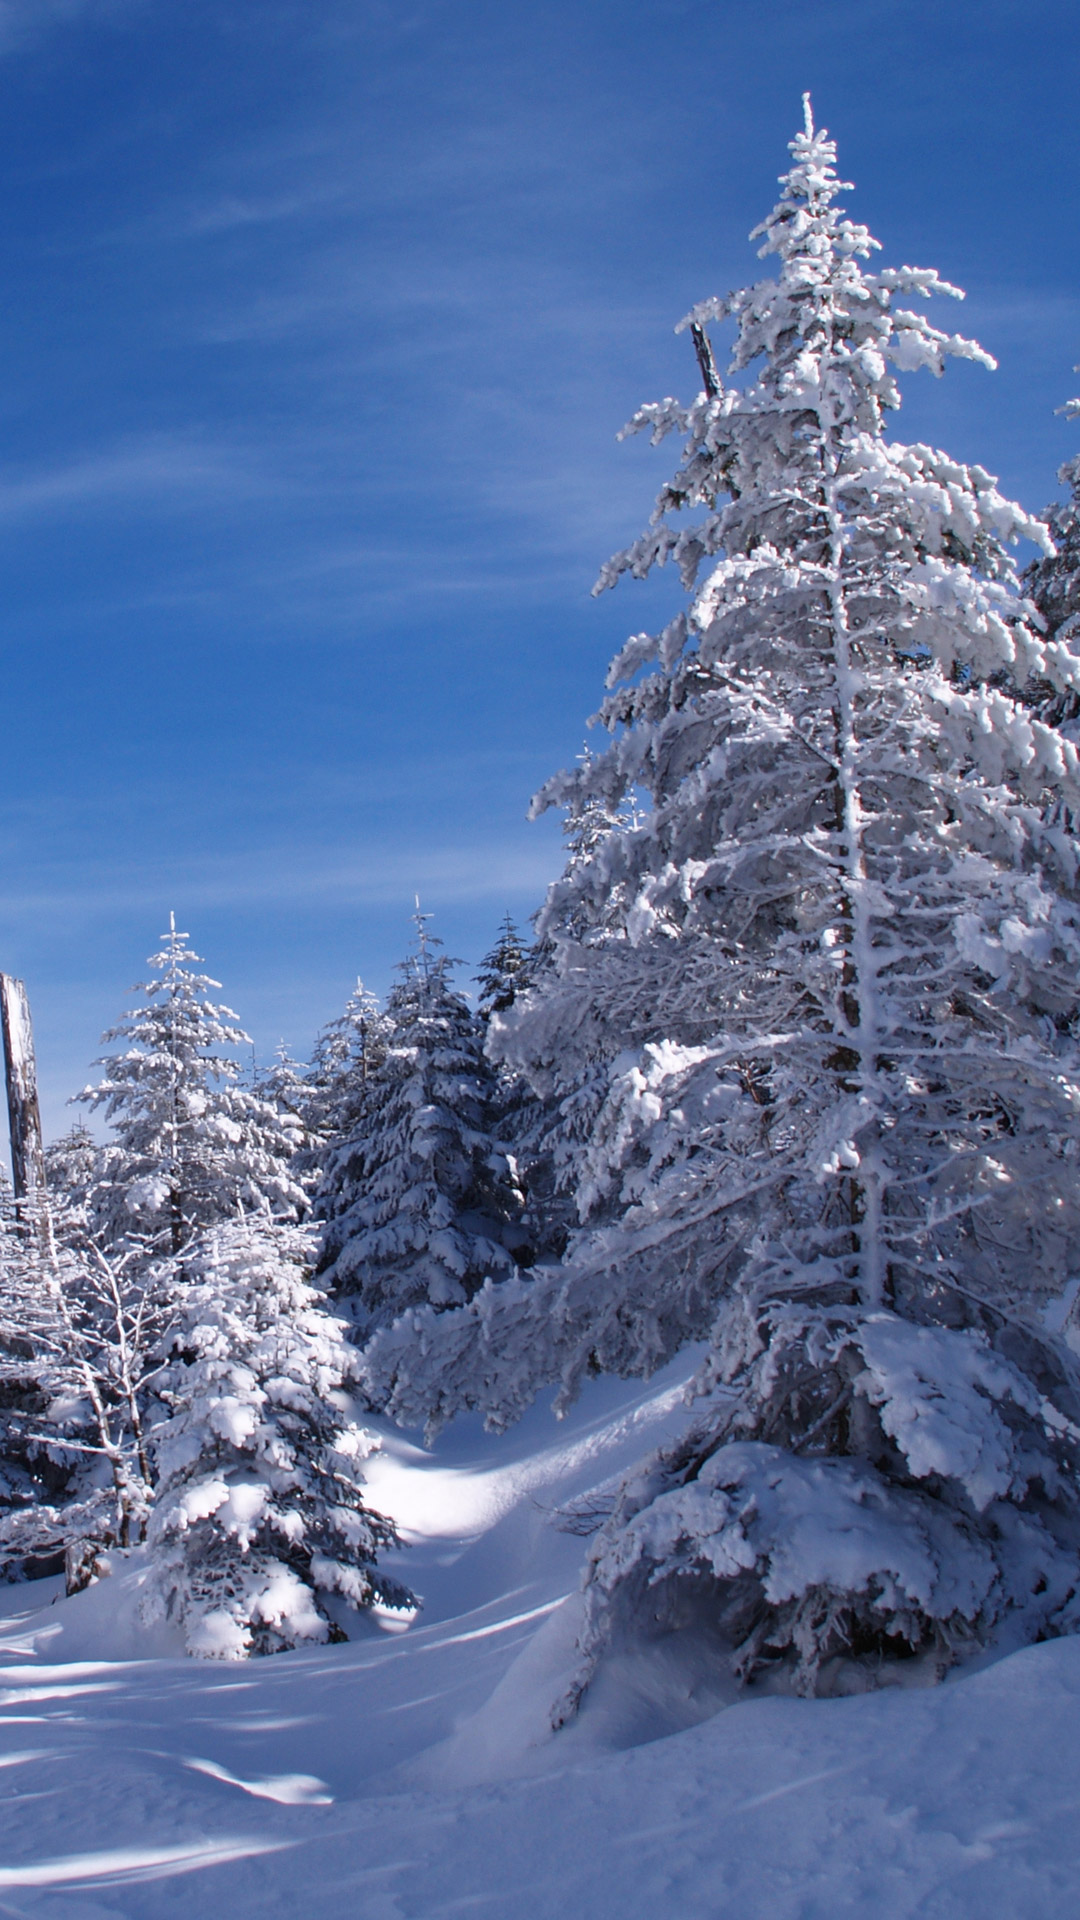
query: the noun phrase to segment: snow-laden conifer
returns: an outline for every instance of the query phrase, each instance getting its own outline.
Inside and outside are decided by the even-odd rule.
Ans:
[[[60,1509],[71,1500],[80,1456],[61,1445],[60,1426],[49,1419],[59,1383],[60,1328],[43,1272],[42,1251],[37,1234],[13,1210],[10,1186],[0,1183],[0,1566],[2,1579],[22,1578],[26,1572],[57,1571],[66,1539]]]
[[[491,1127],[513,1161],[515,1179],[524,1198],[513,1256],[518,1267],[531,1266],[536,1259],[559,1258],[565,1246],[572,1209],[572,1183],[567,1145],[572,1129],[566,1114],[538,1093],[529,1078],[504,1062],[496,1065],[490,1103]],[[549,949],[527,944],[509,914],[505,915],[496,944],[483,959],[477,979],[480,990],[477,1011],[487,1037],[494,1016],[505,1014],[549,961]]]
[[[1024,574],[1024,584],[1044,621],[1048,637],[1075,646],[1080,635],[1080,457],[1063,463],[1057,477],[1068,490],[1068,499],[1049,504],[1044,515],[1054,544],[1054,551],[1032,562]],[[1074,724],[1080,714],[1080,698],[1070,689],[1062,690],[1037,682],[1034,691],[1040,716],[1074,730]],[[1058,410],[1071,418],[1080,417],[1080,399],[1073,399]]]
[[[44,1154],[47,1190],[53,1210],[59,1209],[68,1219],[76,1215],[85,1223],[95,1187],[103,1176],[107,1153],[82,1121],[77,1121],[57,1140],[46,1146]]]
[[[535,1001],[544,999],[556,979],[563,947],[588,937],[588,922],[582,917],[575,876],[594,859],[609,836],[632,828],[637,819],[633,803],[612,807],[586,786],[567,803],[562,833],[568,856],[562,879],[551,888],[538,922],[538,936],[527,952],[509,948],[513,969],[498,993],[486,985],[479,1009],[488,1022],[487,1051],[496,1064],[500,1133],[512,1150],[527,1200],[522,1219],[534,1259],[557,1260],[563,1252],[576,1219],[575,1199],[582,1159],[606,1093],[609,1061],[599,1048],[574,1049],[572,1067],[564,1073],[559,1040],[553,1034],[550,1056],[531,1058],[527,1072],[502,1046],[502,1018],[529,988]],[[587,772],[595,757],[586,746],[577,763]]]
[[[392,1021],[381,1009],[377,996],[364,986],[360,977],[342,1012],[319,1032],[306,1078],[308,1092],[305,1118],[324,1146],[347,1135],[360,1119],[371,1079],[384,1060],[392,1032]]]
[[[207,997],[220,984],[194,970],[198,960],[172,917],[163,949],[149,960],[156,977],[134,988],[143,998],[104,1038],[122,1044],[100,1060],[106,1077],[76,1096],[94,1108],[103,1107],[115,1136],[93,1196],[94,1225],[114,1247],[136,1242],[152,1252],[177,1252],[197,1228],[250,1211],[296,1217],[305,1207],[304,1195],[288,1167],[299,1141],[296,1127],[267,1100],[243,1085],[234,1050],[250,1043],[231,1011]]]
[[[348,1388],[357,1364],[355,1351],[308,1276],[313,1249],[310,1232],[262,1217],[211,1228],[185,1257],[185,1279],[158,1393],[170,1415],[151,1434],[159,1488],[148,1537],[153,1571],[145,1608],[150,1619],[166,1617],[181,1626],[191,1654],[229,1660],[344,1636],[333,1620],[333,1597],[359,1610],[379,1601],[395,1610],[416,1605],[406,1588],[377,1569],[378,1554],[399,1544],[393,1524],[363,1502],[363,1463],[379,1441],[350,1417]]]
[[[256,1068],[253,1075],[253,1086],[257,1096],[273,1109],[292,1151],[287,1170],[300,1188],[309,1195],[320,1177],[324,1142],[320,1116],[317,1111],[307,1073],[302,1065],[292,1057],[283,1039],[276,1049],[272,1065],[267,1068]]]
[[[590,1562],[582,1678],[620,1620],[678,1610],[696,1573],[739,1672],[813,1688],[907,1652],[941,1663],[1010,1616],[1024,1635],[1075,1624],[1079,1407],[1069,1358],[1040,1327],[1077,1263],[1080,1230],[1077,851],[1059,810],[1080,798],[1076,747],[1029,705],[1036,680],[1065,696],[1080,688],[1080,660],[1021,599],[1007,547],[1023,534],[1046,548],[1045,528],[1001,496],[991,476],[928,447],[886,441],[883,416],[900,402],[894,374],[987,355],[903,305],[903,296],[955,293],[930,270],[865,268],[876,243],[836,207],[835,149],[807,112],[777,207],[757,232],[779,276],[693,310],[685,325],[736,324],[732,385],[640,410],[630,428],[687,435],[683,459],[644,536],[603,570],[601,587],[673,561],[691,598],[659,636],[635,635],[613,664],[603,718],[613,742],[595,761],[549,783],[538,806],[598,798],[614,815],[631,792],[651,802],[637,824],[609,836],[554,889],[537,930],[553,942],[552,964],[495,1028],[499,1054],[561,1098],[606,1061],[606,1093],[579,1167],[580,1228],[561,1268],[481,1295],[451,1326],[417,1318],[430,1409],[480,1404],[504,1422],[550,1377],[569,1395],[590,1369],[648,1373],[691,1338],[712,1340],[696,1389],[707,1400],[685,1445],[659,1456],[626,1488]],[[387,1334],[368,1356],[398,1417],[419,1412],[409,1358]]]
[[[500,1280],[514,1271],[514,1254],[524,1241],[519,1222],[523,1201],[512,1164],[490,1129],[495,1078],[482,1052],[482,1032],[474,1014],[450,982],[450,966],[418,914],[418,948],[403,962],[386,1006],[392,1032],[355,1129],[331,1155],[318,1203],[325,1225],[322,1270],[338,1298],[346,1299],[362,1336],[420,1304],[439,1311],[463,1305],[488,1279]]]
[[[483,958],[475,978],[479,989],[478,1012],[485,1021],[491,1014],[507,1011],[528,978],[528,948],[511,915],[507,912],[500,926],[496,943]]]
[[[512,1137],[528,1192],[531,1233],[542,1259],[561,1256],[575,1223],[583,1159],[607,1095],[611,1052],[586,1035],[567,1052],[563,1038],[553,1028],[546,1043],[526,1061],[505,1048],[505,1021],[498,1019],[491,1022],[488,1050],[503,1080],[518,1088]],[[566,953],[592,944],[592,904],[581,880],[594,863],[609,858],[608,842],[636,827],[638,815],[633,798],[614,805],[589,782],[596,757],[587,746],[576,762],[580,786],[566,801],[562,830],[568,858],[561,879],[552,885],[536,921],[537,935],[527,974],[514,999],[532,987],[531,1004],[543,1004],[562,978]],[[511,1007],[492,1010],[495,1014],[510,1014]]]

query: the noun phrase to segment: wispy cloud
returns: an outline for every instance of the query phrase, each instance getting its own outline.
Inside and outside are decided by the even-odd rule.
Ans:
[[[229,167],[222,168],[225,180],[218,179],[204,192],[169,197],[155,208],[117,225],[86,233],[66,242],[65,253],[82,253],[158,244],[165,245],[242,234],[246,229],[272,228],[288,221],[298,226],[313,218],[342,213],[356,197],[349,181],[323,178],[277,190],[267,179],[243,179],[228,185]],[[280,154],[272,167],[275,175],[282,171]]]
[[[407,910],[416,891],[434,906],[525,898],[538,901],[562,863],[551,834],[540,832],[530,846],[525,837],[439,846],[418,842],[387,845],[365,853],[351,848],[319,849],[313,856],[308,848],[263,846],[257,853],[209,855],[195,859],[175,856],[159,862],[151,879],[144,866],[91,864],[42,884],[0,890],[0,920],[29,917],[86,921],[147,908],[156,899],[188,914],[225,907],[238,910],[331,905],[338,911],[400,904]]]
[[[0,522],[52,517],[71,510],[111,510],[121,500],[129,511],[153,511],[164,504],[174,511],[179,496],[194,498],[208,505],[227,500],[259,500],[296,490],[296,484],[273,472],[243,448],[189,434],[163,434],[132,438],[50,467],[16,473],[0,468]]]
[[[0,0],[0,55],[16,52],[35,42],[51,30],[62,28],[83,17],[102,22],[121,18],[143,4],[143,0]]]
[[[238,229],[301,220],[317,211],[321,212],[339,206],[347,191],[340,185],[323,184],[297,192],[248,196],[226,192],[220,199],[195,207],[177,222],[176,236],[194,238],[228,233]]]

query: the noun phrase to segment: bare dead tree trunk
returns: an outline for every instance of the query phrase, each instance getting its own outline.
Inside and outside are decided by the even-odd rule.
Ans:
[[[46,1204],[44,1158],[31,1019],[26,989],[23,982],[9,975],[0,974],[0,1022],[2,1026],[14,1193],[15,1199],[41,1208]]]

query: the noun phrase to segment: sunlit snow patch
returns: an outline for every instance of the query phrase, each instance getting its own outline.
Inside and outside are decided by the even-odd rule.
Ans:
[[[172,1847],[119,1849],[71,1856],[8,1868],[0,1866],[0,1888],[70,1885],[94,1886],[105,1883],[138,1883],[282,1850],[290,1843],[239,1838],[210,1841]]]
[[[269,1800],[283,1805],[304,1806],[333,1805],[333,1795],[327,1791],[325,1782],[315,1776],[297,1773],[280,1775],[258,1780],[244,1780],[213,1761],[192,1758],[184,1761],[184,1765],[190,1770],[235,1787],[257,1798]]]
[[[382,1449],[367,1463],[366,1476],[371,1502],[392,1516],[406,1538],[469,1540],[489,1531],[515,1507],[541,1489],[560,1484],[624,1448],[640,1432],[657,1425],[683,1405],[685,1382],[681,1376],[675,1384],[636,1400],[631,1407],[601,1421],[575,1438],[496,1466],[440,1466],[431,1463],[431,1456],[390,1433],[384,1437]]]

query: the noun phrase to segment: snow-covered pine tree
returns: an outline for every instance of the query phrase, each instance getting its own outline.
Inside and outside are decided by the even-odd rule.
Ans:
[[[0,1578],[6,1581],[59,1571],[63,1563],[64,1527],[58,1509],[70,1499],[80,1456],[60,1446],[60,1427],[47,1419],[56,1394],[57,1324],[42,1267],[42,1250],[38,1233],[16,1214],[10,1188],[0,1175]],[[51,1429],[48,1439],[43,1431],[47,1423]]]
[[[526,1251],[520,1223],[522,1197],[511,1162],[489,1128],[495,1078],[483,1055],[480,1023],[450,982],[451,961],[440,954],[419,910],[417,948],[402,964],[386,1009],[393,1030],[354,1131],[332,1154],[316,1207],[326,1222],[321,1271],[354,1316],[360,1338],[422,1304],[439,1311],[463,1305],[488,1278],[499,1281],[514,1271],[515,1257]]]
[[[537,1257],[558,1258],[565,1246],[571,1202],[568,1182],[560,1177],[566,1157],[562,1149],[566,1132],[564,1116],[540,1097],[525,1076],[503,1063],[496,1068],[489,1105],[490,1125],[512,1162],[513,1177],[521,1187],[524,1203],[519,1222],[522,1232],[514,1252],[517,1265],[530,1266]],[[532,979],[534,969],[545,965],[547,956],[544,950],[527,945],[508,912],[500,929],[498,941],[482,961],[476,978],[480,991],[477,1010],[485,1035],[494,1016],[507,1012]]]
[[[304,1069],[291,1055],[283,1039],[276,1049],[273,1064],[268,1068],[256,1068],[253,1075],[253,1087],[258,1096],[273,1108],[289,1140],[292,1151],[288,1169],[300,1186],[309,1192],[317,1179],[321,1160],[321,1136],[316,1127],[310,1085]]]
[[[264,1216],[213,1228],[202,1235],[185,1261],[185,1283],[158,1392],[170,1415],[151,1434],[160,1485],[148,1536],[153,1570],[145,1605],[148,1618],[170,1618],[182,1627],[189,1652],[205,1657],[232,1659],[343,1637],[327,1604],[335,1594],[356,1610],[377,1602],[403,1610],[417,1604],[406,1588],[376,1567],[379,1553],[400,1544],[393,1524],[364,1504],[362,1466],[379,1441],[350,1418],[348,1392],[358,1356],[308,1276],[314,1240],[310,1230],[271,1222]]]
[[[613,808],[586,785],[567,803],[562,831],[568,857],[562,879],[551,888],[536,921],[538,937],[527,952],[509,944],[509,967],[503,975],[494,968],[499,948],[485,961],[480,1012],[488,1023],[489,1050],[497,1068],[499,1132],[513,1151],[527,1200],[523,1219],[534,1258],[547,1261],[560,1258],[576,1220],[575,1199],[581,1160],[606,1092],[609,1060],[597,1049],[574,1050],[572,1070],[563,1073],[559,1045],[554,1039],[549,1060],[532,1059],[527,1073],[500,1046],[500,1019],[530,987],[542,999],[552,985],[567,945],[589,940],[588,922],[582,918],[575,876],[592,861],[609,836],[632,829],[637,819],[633,803]],[[577,762],[586,773],[595,758],[587,744]]]
[[[85,1220],[94,1189],[103,1172],[106,1153],[82,1121],[76,1121],[62,1138],[45,1147],[46,1184],[52,1205],[66,1216],[74,1214]]]
[[[172,916],[163,949],[148,961],[157,976],[133,989],[146,998],[103,1037],[123,1045],[100,1060],[106,1077],[75,1097],[94,1108],[103,1107],[114,1128],[114,1143],[93,1196],[93,1222],[107,1244],[116,1249],[137,1244],[150,1253],[178,1252],[196,1229],[249,1211],[295,1217],[303,1214],[306,1198],[288,1166],[296,1148],[295,1129],[258,1093],[243,1086],[234,1050],[250,1043],[230,1011],[207,998],[220,984],[193,970],[198,961]]]
[[[1063,463],[1057,477],[1069,491],[1068,500],[1051,503],[1045,510],[1045,518],[1056,550],[1032,562],[1023,576],[1023,584],[1045,622],[1048,638],[1075,645],[1080,634],[1080,457]],[[1038,682],[1035,689],[1040,717],[1067,726],[1080,716],[1080,698],[1070,688],[1063,691]],[[1059,411],[1074,419],[1080,415],[1080,399],[1068,400]]]
[[[381,1009],[377,996],[365,987],[360,977],[341,1014],[321,1029],[313,1049],[312,1062],[305,1077],[308,1086],[307,1121],[323,1144],[337,1141],[353,1129],[361,1117],[371,1079],[381,1065],[391,1040],[392,1022]]]
[[[503,1019],[500,1052],[523,1070],[564,1077],[597,1052],[609,1060],[608,1090],[578,1183],[582,1226],[561,1269],[483,1293],[445,1328],[417,1315],[430,1408],[482,1405],[505,1422],[547,1377],[571,1393],[590,1368],[646,1373],[711,1328],[711,1352],[696,1381],[705,1403],[684,1443],[658,1456],[627,1484],[590,1560],[581,1670],[572,1700],[620,1622],[684,1614],[695,1594],[740,1676],[802,1688],[865,1683],[905,1653],[945,1665],[960,1647],[1005,1629],[1033,1637],[1077,1625],[1079,1399],[1070,1354],[1041,1325],[1080,1261],[1077,857],[1054,806],[1080,798],[1077,750],[1019,697],[1036,676],[1064,695],[1080,687],[1078,656],[1029,621],[1006,547],[1022,534],[1045,546],[1045,528],[1002,497],[985,470],[884,439],[884,415],[900,401],[893,373],[988,356],[901,305],[896,296],[954,292],[933,271],[864,269],[875,242],[836,207],[835,146],[812,126],[808,107],[779,203],[757,233],[780,274],[694,311],[687,323],[735,322],[734,379],[684,409],[671,400],[642,409],[630,427],[687,434],[685,456],[644,537],[604,569],[601,587],[673,559],[691,599],[658,637],[635,636],[614,663],[602,719],[614,738],[603,757],[550,783],[538,804],[581,803],[583,783],[614,812],[632,787],[652,801],[636,828],[608,836],[559,893],[560,924],[575,901],[591,931],[585,941],[554,931],[554,965]],[[395,1410],[409,1401],[409,1361],[382,1341],[369,1354]]]
[[[479,988],[478,1009],[481,1019],[486,1020],[494,1013],[507,1011],[528,979],[528,947],[508,911],[500,926],[496,943],[483,958],[475,979]]]

